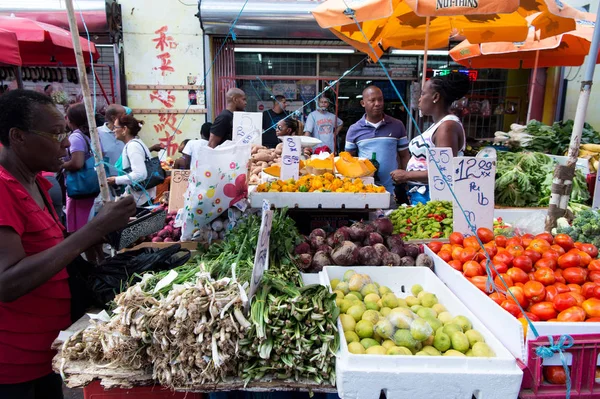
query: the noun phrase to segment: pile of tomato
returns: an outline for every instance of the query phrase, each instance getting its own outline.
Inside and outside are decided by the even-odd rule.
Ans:
[[[428,244],[429,248],[452,267],[460,272],[477,287],[508,312],[518,318],[523,317],[522,308],[531,321],[568,322],[600,322],[600,259],[598,259],[598,248],[591,244],[576,242],[569,236],[565,234],[552,235],[548,233],[543,233],[536,236],[529,234],[509,238],[499,235],[494,237],[492,230],[480,227],[476,234],[483,244],[482,249],[476,237],[466,237],[454,231],[449,238],[449,243],[433,242]],[[486,291],[486,258],[484,248],[492,260],[490,268],[498,291],[490,293]]]

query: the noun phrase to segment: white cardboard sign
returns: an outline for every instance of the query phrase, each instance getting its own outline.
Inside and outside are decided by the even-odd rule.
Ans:
[[[435,200],[452,201],[453,197],[450,191],[450,187],[452,187],[453,175],[453,153],[451,148],[447,147],[436,147],[431,149],[426,153],[428,168],[428,180],[430,196],[431,201]]]
[[[253,269],[252,278],[250,283],[249,298],[252,298],[256,292],[259,286],[265,270],[268,270],[269,260],[269,240],[272,223],[273,212],[270,208],[270,202],[264,199],[262,207],[262,217]]]
[[[281,173],[281,180],[287,180],[291,178],[297,180],[299,176],[299,164],[301,156],[301,138],[298,136],[286,136],[281,139],[283,143]]]
[[[462,233],[466,236],[474,235],[477,228],[484,227],[493,230],[494,204],[494,194],[496,158],[457,157],[453,159],[453,190],[459,202],[462,206],[462,210],[455,201],[453,207],[453,225],[454,231]],[[467,218],[475,230],[472,230],[466,219]],[[462,214],[464,209],[465,215]]]
[[[236,142],[252,134],[253,139],[252,144],[261,145],[262,140],[261,136],[262,130],[262,112],[241,112],[235,111],[233,118],[233,127],[232,140]]]

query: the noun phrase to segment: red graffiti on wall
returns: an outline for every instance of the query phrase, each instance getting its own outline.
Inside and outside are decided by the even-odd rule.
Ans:
[[[171,61],[169,52],[158,55],[156,58],[157,58],[161,61],[161,65],[157,67],[154,68],[154,70],[159,70],[161,71],[161,75],[164,76],[169,72],[174,72],[175,70],[173,66],[171,66],[172,61]]]
[[[173,40],[175,39],[171,36],[167,36],[168,26],[164,26],[155,31],[159,36],[151,40],[156,43],[155,49],[159,49],[160,47],[160,51],[163,52],[165,51],[165,48],[169,49],[175,49],[179,44]]]
[[[164,133],[165,137],[159,138],[159,140],[165,147],[168,156],[175,155],[178,149],[178,144],[174,141],[176,136],[177,135],[183,132],[177,128],[177,119],[176,115],[172,114],[167,114],[159,113],[159,123],[153,126],[157,133]]]
[[[171,90],[154,90],[154,91],[149,94],[149,95],[151,102],[155,102],[153,101],[156,100],[160,102],[167,108],[172,108],[176,99],[175,95],[171,93]]]

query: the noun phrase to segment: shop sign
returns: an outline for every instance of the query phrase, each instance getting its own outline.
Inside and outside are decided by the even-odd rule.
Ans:
[[[471,82],[477,81],[478,77],[478,71],[469,69],[427,69],[427,80],[431,79],[432,77],[443,76],[447,75],[453,72],[458,72],[466,74]]]

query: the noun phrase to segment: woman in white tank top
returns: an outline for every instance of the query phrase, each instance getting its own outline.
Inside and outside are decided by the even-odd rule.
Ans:
[[[434,124],[420,135],[412,139],[409,145],[410,159],[405,170],[396,170],[391,173],[392,178],[396,184],[407,183],[407,191],[412,205],[429,202],[427,160],[426,162],[427,147],[448,147],[452,148],[454,156],[461,156],[465,148],[466,139],[463,127],[459,118],[450,113],[450,107],[452,102],[461,98],[466,95],[470,87],[470,83],[467,75],[457,72],[442,76],[432,78],[425,83],[419,101],[419,109],[424,116],[432,116]]]

